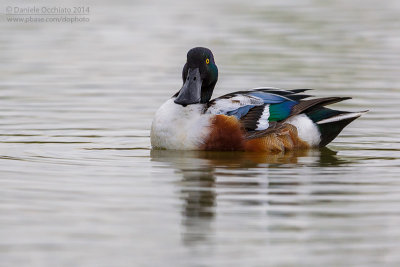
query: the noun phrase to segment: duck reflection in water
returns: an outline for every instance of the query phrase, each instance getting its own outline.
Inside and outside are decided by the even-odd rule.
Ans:
[[[238,178],[250,177],[256,175],[266,175],[265,180],[262,185],[251,180],[251,182],[241,181],[242,182],[235,181],[234,185],[244,188],[261,187],[265,187],[266,182],[268,187],[275,187],[268,180],[268,169],[276,167],[280,167],[295,164],[314,166],[337,166],[347,161],[336,158],[336,152],[326,148],[315,150],[299,150],[276,154],[236,152],[191,151],[157,150],[151,150],[151,161],[166,163],[182,176],[179,182],[179,189],[180,197],[183,201],[182,212],[182,223],[184,231],[183,236],[183,242],[189,245],[206,241],[212,234],[217,202],[217,191],[218,187],[230,187],[229,182],[224,177],[224,181],[217,181],[217,174],[222,171],[224,176],[230,176],[233,178],[239,175],[233,171],[243,170]],[[248,172],[249,168],[260,171],[258,172]],[[245,205],[254,205],[258,203],[247,203],[246,201]],[[232,170],[231,174],[227,173]]]
[[[184,173],[187,167],[198,170],[207,170],[212,172],[216,167],[227,168],[233,167],[242,168],[269,168],[277,166],[281,164],[309,164],[312,166],[338,166],[348,161],[340,159],[336,156],[337,152],[325,147],[319,149],[297,150],[272,154],[265,152],[244,152],[192,151],[170,150],[151,150],[151,157],[153,161],[168,163],[177,170]]]

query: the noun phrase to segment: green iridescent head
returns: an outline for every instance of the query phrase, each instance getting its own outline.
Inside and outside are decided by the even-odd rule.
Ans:
[[[197,47],[190,50],[187,54],[187,61],[183,68],[182,75],[183,85],[179,92],[176,95],[175,103],[184,106],[192,104],[206,103],[210,100],[216,83],[218,79],[218,69],[215,63],[213,54],[210,49],[202,47]]]

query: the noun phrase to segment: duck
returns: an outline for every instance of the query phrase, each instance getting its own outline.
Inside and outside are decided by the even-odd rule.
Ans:
[[[187,54],[187,60],[183,67],[182,74],[183,86],[156,111],[151,127],[151,145],[153,149],[180,150],[229,151],[244,151],[277,153],[293,150],[324,147],[337,137],[344,127],[368,111],[353,112],[343,111],[327,108],[328,105],[350,99],[350,97],[329,97],[315,98],[306,93],[309,89],[292,89],[288,90],[271,87],[261,87],[243,91],[234,92],[212,99],[211,98],[218,79],[218,70],[213,54],[210,49],[203,47],[196,47],[189,50]]]

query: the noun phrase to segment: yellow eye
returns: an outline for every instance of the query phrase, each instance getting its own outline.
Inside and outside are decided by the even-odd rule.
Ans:
[[[210,61],[207,57],[206,62],[206,64],[209,64]]]

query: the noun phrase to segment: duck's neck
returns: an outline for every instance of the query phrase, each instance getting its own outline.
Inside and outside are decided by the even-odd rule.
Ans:
[[[192,116],[196,114],[200,115],[205,113],[206,110],[208,106],[208,102],[206,103],[201,103],[184,106],[177,104],[173,104],[178,106],[176,110],[177,111],[181,114],[184,115]]]
[[[215,80],[215,82],[206,87],[203,87],[201,93],[201,99],[200,103],[205,104],[207,104],[211,99],[216,82]]]

